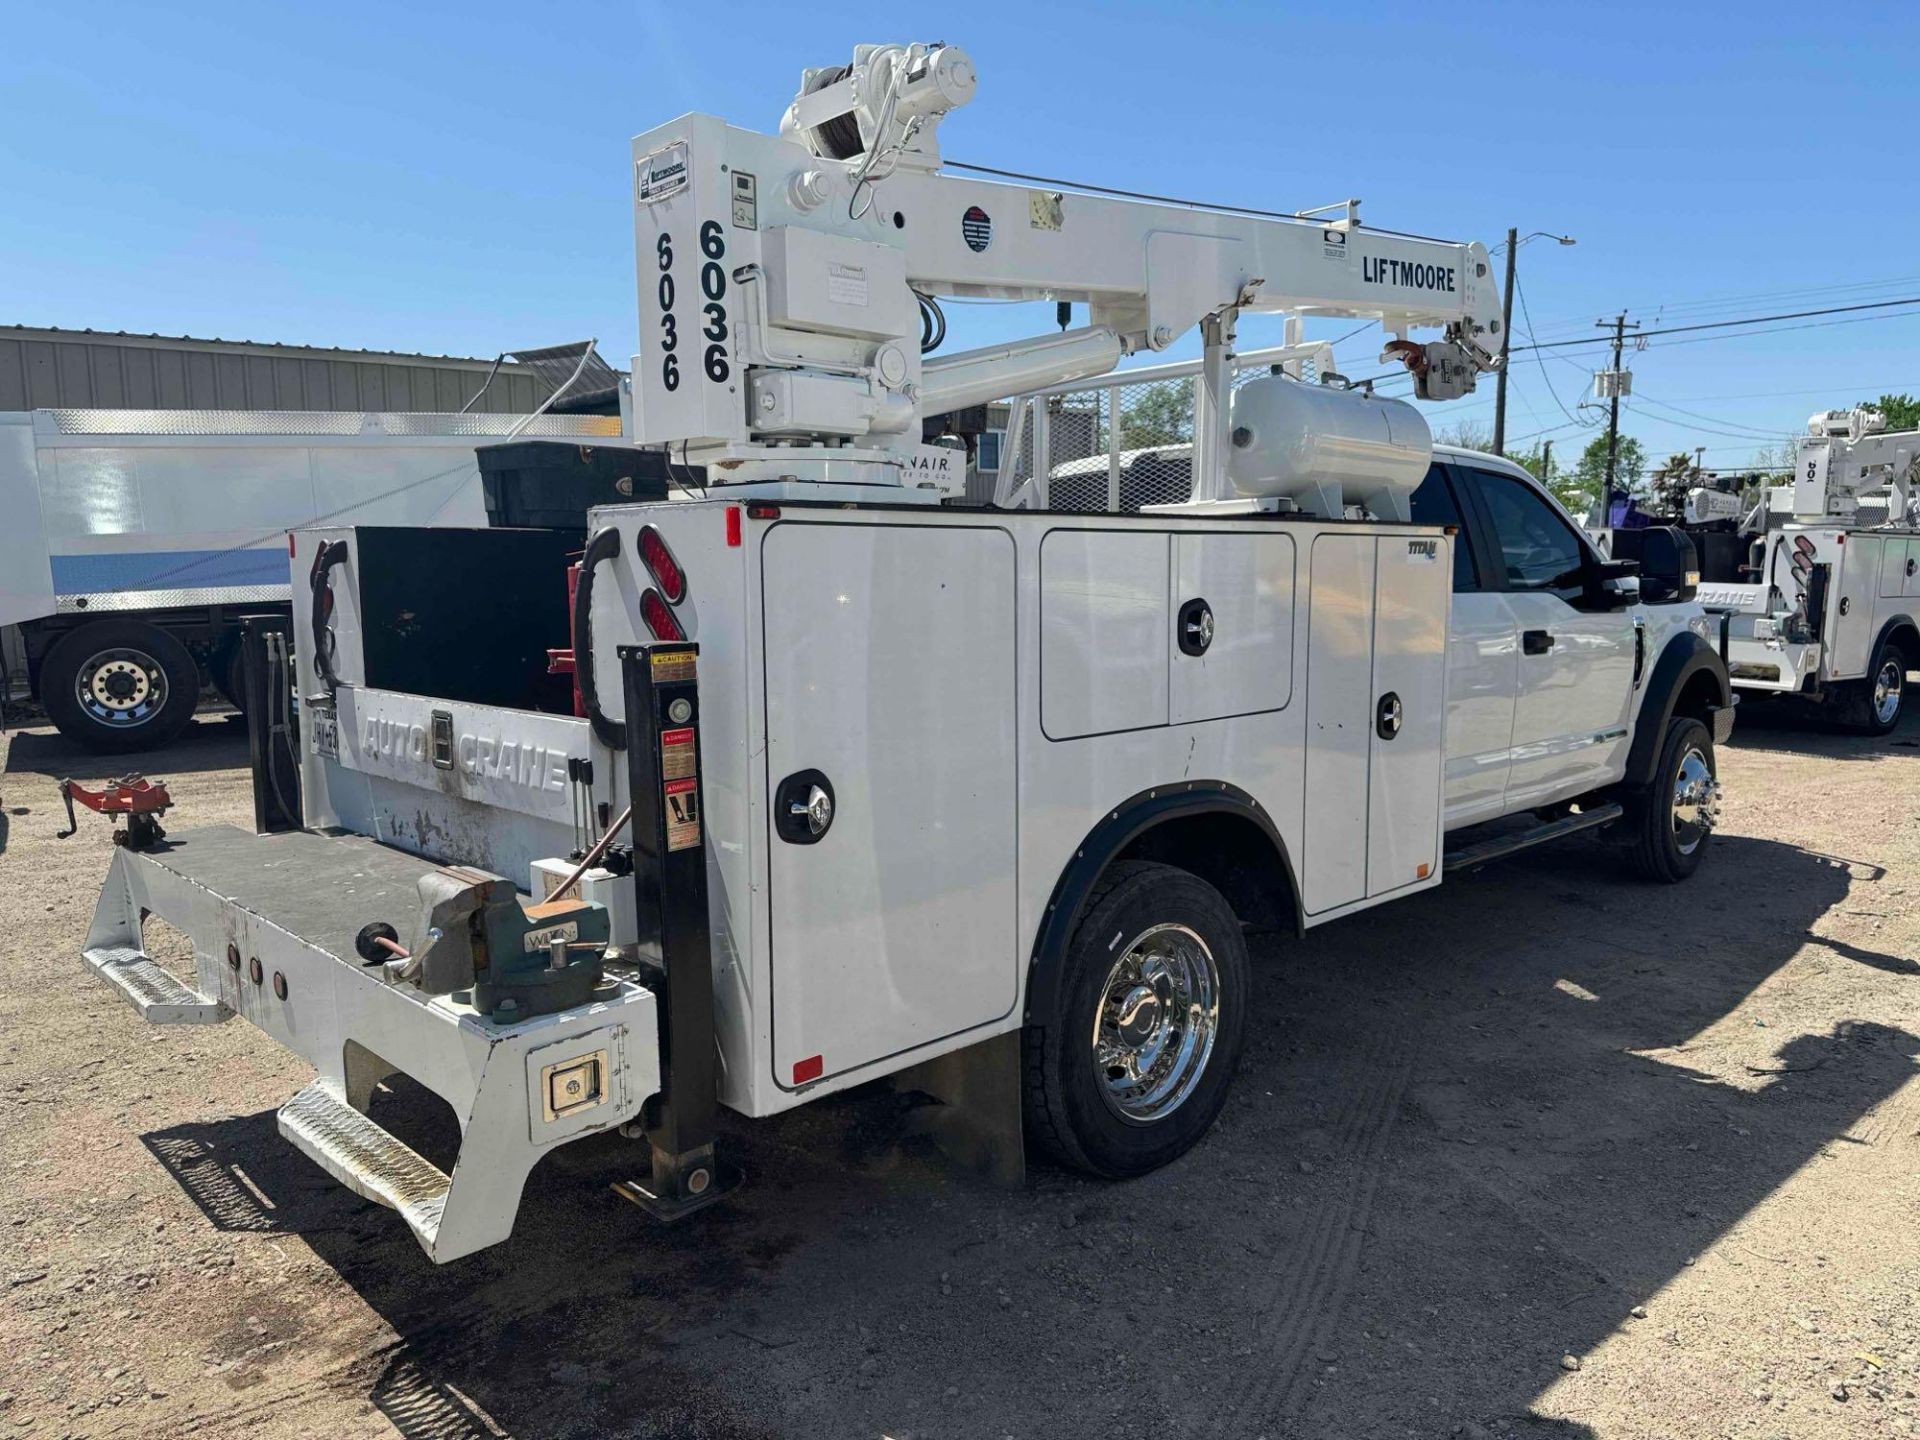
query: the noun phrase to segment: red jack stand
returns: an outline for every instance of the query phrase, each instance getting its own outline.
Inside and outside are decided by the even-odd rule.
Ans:
[[[133,774],[111,781],[99,791],[90,791],[70,779],[62,779],[59,789],[67,811],[68,829],[58,833],[57,838],[68,838],[78,830],[74,807],[76,799],[83,807],[105,815],[126,815],[128,820],[127,828],[114,831],[114,843],[136,851],[150,849],[164,838],[165,832],[157,818],[170,807],[172,802],[164,783],[149,782],[144,776]]]

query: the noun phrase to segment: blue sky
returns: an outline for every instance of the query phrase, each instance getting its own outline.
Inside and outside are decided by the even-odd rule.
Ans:
[[[1574,234],[1573,249],[1538,240],[1521,250],[1522,293],[1540,339],[1571,338],[1621,307],[1649,327],[1920,295],[1920,187],[1913,183],[1911,56],[1920,48],[1920,7],[1895,3],[1429,4],[895,4],[409,4],[37,4],[13,10],[0,72],[0,321],[478,355],[595,334],[618,364],[630,353],[635,325],[626,139],[688,108],[771,131],[804,66],[844,62],[856,42],[943,38],[976,56],[980,91],[940,132],[948,157],[1083,180],[1289,210],[1358,195],[1372,223],[1497,244],[1509,225]],[[1704,444],[1709,464],[1736,464],[1819,409],[1890,389],[1920,392],[1920,305],[1885,318],[1687,344],[1657,340],[1631,361],[1638,395],[1625,426],[1656,454]],[[1562,455],[1586,442],[1598,411],[1577,411],[1597,349],[1516,364],[1509,438],[1550,431]],[[952,307],[955,347],[1019,328],[1049,329],[1050,313]],[[1491,420],[1491,386],[1434,412],[1434,424]],[[1339,351],[1348,374],[1375,374],[1372,330]],[[1254,322],[1242,343],[1278,338]]]

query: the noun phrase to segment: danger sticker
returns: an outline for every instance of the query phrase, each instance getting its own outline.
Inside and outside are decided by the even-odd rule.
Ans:
[[[667,850],[674,851],[698,847],[702,843],[696,779],[666,780],[662,787],[666,822]]]
[[[961,228],[964,241],[971,250],[977,253],[985,251],[992,240],[992,222],[989,214],[977,205],[968,208],[963,215]]]
[[[696,757],[695,732],[693,726],[678,729],[663,731],[660,738],[661,756],[661,777],[667,781],[689,779],[696,774]]]

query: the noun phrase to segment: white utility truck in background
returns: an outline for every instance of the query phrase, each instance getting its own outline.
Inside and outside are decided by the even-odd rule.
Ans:
[[[334,527],[295,534],[293,633],[248,633],[257,830],[182,829],[162,846],[118,849],[85,946],[85,964],[155,1023],[249,1020],[313,1064],[317,1077],[279,1112],[282,1134],[350,1187],[397,1209],[436,1262],[504,1240],[530,1169],[557,1144],[612,1130],[647,1144],[623,1196],[667,1220],[710,1204],[738,1178],[716,1144],[718,1108],[760,1118],[884,1077],[955,1102],[954,1113],[1100,1175],[1132,1177],[1185,1153],[1219,1114],[1246,1036],[1251,978],[1243,922],[1310,928],[1439,885],[1444,873],[1542,839],[1611,824],[1647,874],[1676,881],[1699,865],[1714,819],[1713,743],[1732,718],[1721,660],[1677,576],[1601,558],[1546,495],[1504,461],[1435,449],[1412,406],[1279,373],[1233,385],[1235,319],[1244,310],[1378,318],[1423,397],[1465,395],[1501,346],[1486,250],[1363,226],[1148,202],[943,173],[936,130],[975,90],[971,60],[956,46],[859,46],[850,65],[809,71],[776,136],[688,114],[632,144],[642,352],[632,362],[636,503],[599,507],[553,647],[572,646],[583,714],[536,706],[518,635],[566,593],[563,557],[537,531]],[[923,440],[944,418],[1027,389],[1103,375],[1124,354],[1162,350],[1197,325],[1204,341],[1188,495],[1144,512],[1084,513],[960,504],[949,451]],[[939,356],[941,296],[1042,299],[1089,308],[1085,327]],[[443,1171],[377,1119],[379,1081],[400,1070],[450,1103],[462,1126],[458,1158]],[[191,937],[195,972],[183,980],[150,959],[141,930],[151,916]]]
[[[17,626],[29,690],[64,736],[92,750],[125,753],[164,746],[190,722],[205,682],[237,706],[240,625],[247,617],[288,614],[287,532],[316,523],[484,526],[489,520],[475,441],[544,438],[596,445],[621,437],[616,416],[258,411],[48,409],[0,414],[0,625]],[[0,651],[0,699],[7,698],[11,675]],[[568,348],[556,380],[573,367],[578,346]]]
[[[1797,442],[1795,467],[1788,483],[1764,487],[1756,503],[1708,485],[1687,492],[1679,515],[1653,518],[1685,528],[1701,554],[1701,603],[1729,618],[1728,667],[1733,686],[1753,697],[1793,697],[1814,702],[1834,720],[1865,733],[1884,736],[1900,721],[1907,671],[1920,666],[1920,532],[1916,528],[1916,462],[1920,460],[1920,431],[1888,432],[1878,411],[1859,408],[1816,413]],[[1614,530],[1611,549],[1623,555],[1634,548],[1633,531]]]

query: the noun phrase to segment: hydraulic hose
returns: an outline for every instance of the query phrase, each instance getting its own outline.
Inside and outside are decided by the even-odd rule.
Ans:
[[[595,570],[600,562],[618,556],[621,547],[618,529],[610,527],[599,531],[590,539],[582,556],[574,600],[573,621],[573,641],[575,649],[575,675],[582,702],[594,734],[610,749],[625,750],[627,743],[627,725],[610,717],[601,708],[594,668],[591,614]]]

